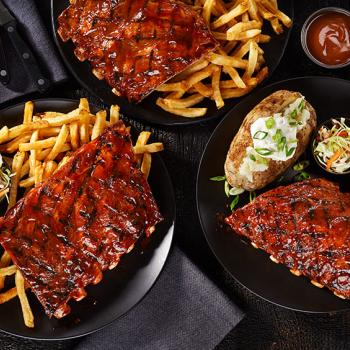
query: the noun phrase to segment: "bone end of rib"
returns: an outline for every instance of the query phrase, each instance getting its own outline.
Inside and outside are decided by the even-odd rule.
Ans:
[[[319,288],[323,288],[324,286],[318,282],[314,280],[311,280],[311,283],[315,286]]]
[[[273,261],[273,262],[278,264],[279,262],[276,258],[271,255],[270,256],[271,261]]]

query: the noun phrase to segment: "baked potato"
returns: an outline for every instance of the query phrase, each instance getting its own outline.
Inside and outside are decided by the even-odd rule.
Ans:
[[[248,113],[230,146],[225,163],[225,173],[228,183],[233,187],[251,191],[263,188],[277,178],[300,157],[305,150],[310,140],[311,133],[316,126],[316,113],[314,109],[299,92],[281,90],[273,93],[258,104]]]

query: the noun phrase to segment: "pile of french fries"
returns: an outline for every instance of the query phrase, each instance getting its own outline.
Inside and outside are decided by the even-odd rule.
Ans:
[[[13,158],[5,158],[10,163],[12,174],[11,183],[8,195],[8,209],[15,205],[18,195],[18,189],[22,188],[27,191],[48,178],[68,161],[72,152],[84,144],[98,137],[105,128],[119,120],[119,109],[117,105],[111,106],[108,121],[106,110],[101,110],[94,115],[90,110],[87,98],[82,98],[78,108],[68,113],[46,112],[34,114],[34,104],[30,101],[25,104],[22,124],[9,128],[5,125],[0,131],[0,152],[10,156],[14,154]],[[15,286],[0,294],[0,305],[18,296],[20,301],[25,325],[30,328],[34,327],[34,318],[25,291],[27,286],[20,272],[12,262],[9,254],[5,251],[0,260],[0,290],[4,289],[6,276],[15,275]],[[147,178],[151,167],[151,154],[163,150],[163,143],[155,143],[147,144],[151,133],[143,130],[139,135],[134,147],[134,152],[141,170]]]
[[[192,118],[204,116],[207,112],[207,107],[193,107],[207,98],[214,100],[218,109],[224,107],[224,100],[244,96],[265,79],[268,75],[268,69],[265,65],[264,52],[260,45],[270,41],[271,37],[262,33],[262,27],[265,20],[269,22],[276,34],[281,34],[283,30],[283,25],[289,28],[292,24],[292,20],[278,9],[277,0],[236,0],[227,2],[223,0],[184,0],[203,16],[212,34],[220,44],[219,48],[191,66],[186,70],[178,75],[169,82],[160,86],[157,90],[163,92],[165,96],[157,99],[157,105],[166,111],[179,116]]]

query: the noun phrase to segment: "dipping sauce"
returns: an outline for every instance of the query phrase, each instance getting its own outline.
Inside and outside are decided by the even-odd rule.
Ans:
[[[333,12],[326,12],[321,14],[313,20],[307,28],[306,41],[309,50],[312,56],[319,61],[327,65],[339,65],[344,64],[350,61],[350,16],[344,13],[335,11]]]

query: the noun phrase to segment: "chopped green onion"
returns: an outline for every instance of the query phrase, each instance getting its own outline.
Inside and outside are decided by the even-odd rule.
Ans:
[[[226,176],[216,176],[209,179],[212,181],[222,181],[226,180]]]
[[[275,126],[275,122],[274,118],[271,117],[269,118],[265,121],[265,124],[267,129],[271,129]]]
[[[267,132],[263,131],[258,131],[254,134],[253,138],[258,140],[262,140],[266,138],[268,134]]]
[[[311,177],[310,174],[304,171],[301,172],[294,177],[295,180],[298,181],[303,181],[301,180],[309,179]]]
[[[282,129],[277,129],[275,134],[272,138],[275,143],[278,144],[281,140],[283,136],[283,134],[281,130]]]
[[[235,208],[239,201],[239,195],[236,195],[232,201],[230,205],[231,212],[234,208]]]
[[[297,110],[296,109],[292,111],[290,115],[291,115],[292,118],[296,118],[297,116]]]
[[[228,198],[230,195],[229,191],[230,191],[229,185],[227,181],[225,181],[224,186],[225,193]]]
[[[256,157],[252,154],[249,154],[249,158],[253,161],[256,161]]]
[[[256,148],[255,151],[259,154],[263,156],[270,155],[273,153],[272,151],[266,148]]]
[[[297,147],[293,147],[288,150],[288,147],[286,147],[286,155],[287,157],[291,156],[296,148]]]
[[[251,202],[256,199],[256,192],[255,191],[251,191],[250,193],[249,191],[249,198],[250,202]]]
[[[309,166],[309,161],[305,160],[300,162],[299,162],[294,165],[293,168],[296,171],[301,171],[305,169]]]
[[[236,187],[232,187],[229,191],[229,193],[232,197],[233,196],[240,194],[244,192],[244,189]]]
[[[286,137],[282,137],[280,141],[277,143],[277,147],[278,151],[282,151],[285,148],[286,144]]]
[[[292,126],[296,126],[297,124],[297,122],[293,121],[294,122],[289,121],[289,125]]]
[[[301,112],[304,108],[305,106],[305,100],[302,100],[299,105],[298,108]]]

